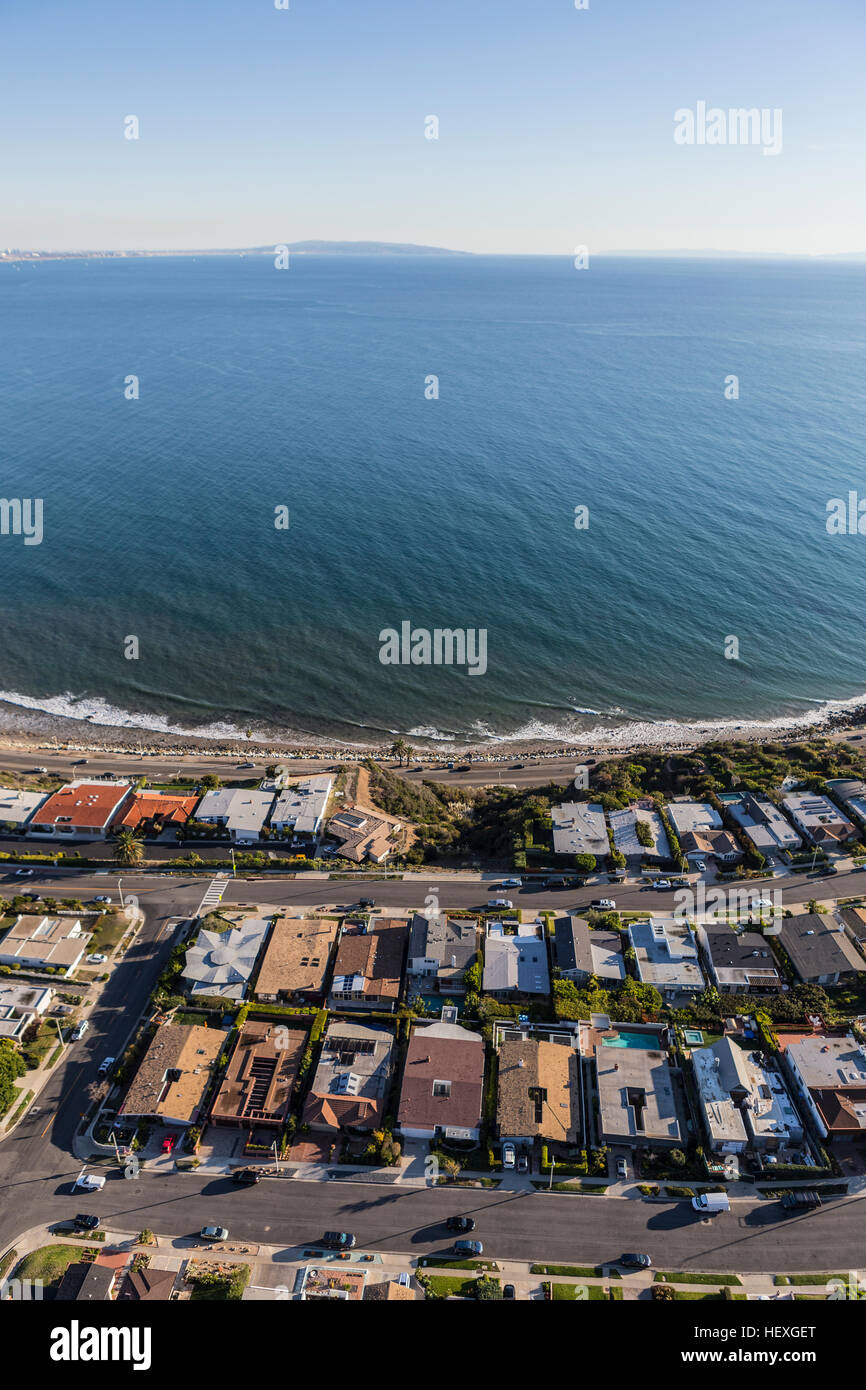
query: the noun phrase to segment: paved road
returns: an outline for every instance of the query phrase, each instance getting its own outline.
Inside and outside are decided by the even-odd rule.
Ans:
[[[106,1054],[117,1055],[147,999],[172,943],[171,919],[195,912],[205,888],[201,877],[124,875],[124,890],[137,896],[147,919],[135,947],[117,967],[92,1015],[91,1029],[82,1042],[70,1046],[39,1100],[39,1114],[26,1120],[0,1147],[0,1245],[32,1225],[67,1217],[86,1206],[123,1229],[148,1226],[158,1232],[179,1237],[217,1219],[241,1237],[291,1245],[309,1243],[326,1227],[355,1230],[360,1246],[418,1253],[443,1249],[448,1243],[440,1221],[453,1212],[473,1212],[479,1237],[494,1255],[520,1259],[544,1258],[571,1262],[602,1261],[626,1249],[646,1249],[661,1266],[743,1270],[820,1269],[831,1263],[856,1268],[866,1246],[863,1198],[837,1203],[792,1220],[781,1220],[777,1205],[736,1203],[733,1211],[704,1224],[685,1204],[654,1204],[616,1199],[460,1189],[449,1191],[337,1183],[264,1182],[254,1189],[237,1189],[226,1180],[194,1174],[144,1175],[133,1184],[113,1175],[101,1193],[75,1197],[68,1189],[78,1170],[70,1149],[99,1060]],[[312,904],[348,900],[347,887],[327,880],[231,881],[225,900]],[[483,886],[419,875],[411,881],[378,881],[369,891],[383,907],[420,906],[430,886],[438,885],[443,906],[473,905],[488,892]],[[51,872],[50,878],[29,880],[28,889],[86,896],[112,887],[105,877],[88,872]],[[514,890],[520,905],[581,906],[589,894]],[[670,894],[615,890],[620,906],[669,904]],[[836,876],[833,892],[866,891],[866,873]],[[819,890],[809,880],[790,890],[802,899]]]

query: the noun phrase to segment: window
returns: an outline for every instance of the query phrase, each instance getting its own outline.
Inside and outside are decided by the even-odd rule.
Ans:
[[[450,1098],[451,1094],[451,1086],[452,1084],[450,1080],[434,1080],[433,1085],[433,1097]]]

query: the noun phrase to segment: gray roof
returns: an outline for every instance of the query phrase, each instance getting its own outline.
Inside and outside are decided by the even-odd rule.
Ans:
[[[804,913],[782,921],[780,937],[781,942],[797,972],[804,981],[835,974],[847,974],[866,969],[866,962],[846,935],[842,927],[826,914]]]
[[[593,974],[593,955],[591,947],[589,926],[585,919],[570,915],[555,918],[554,928],[555,936],[555,963],[562,972],[577,970],[588,974]]]
[[[291,824],[296,834],[314,835],[319,828],[332,786],[332,778],[326,774],[298,779],[297,784],[281,792],[272,811],[271,823],[275,825]]]
[[[477,919],[453,919],[442,913],[433,914],[430,918],[417,912],[411,920],[408,958],[410,963],[415,959],[424,958],[439,961],[440,968],[437,975],[460,977],[473,963],[477,948]]]
[[[201,930],[195,943],[188,949],[183,978],[189,985],[191,994],[215,995],[238,1000],[243,998],[270,925],[268,919],[251,919],[239,927],[224,933]]]
[[[233,833],[258,838],[274,799],[273,793],[244,789],[221,788],[206,792],[195,811],[195,820],[220,821]]]
[[[626,971],[623,953],[623,935],[617,931],[605,931],[593,930],[590,937],[593,965],[593,974],[601,980],[621,980],[625,978]]]
[[[508,935],[496,930],[496,924],[490,924],[485,944],[485,956],[482,988],[486,991],[514,990],[525,994],[549,994],[550,988],[546,944],[534,928],[521,927],[519,935]]]

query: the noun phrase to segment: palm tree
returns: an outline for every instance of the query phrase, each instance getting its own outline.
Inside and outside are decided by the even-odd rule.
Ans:
[[[113,857],[116,863],[127,868],[140,863],[144,857],[144,848],[141,840],[132,828],[126,828],[116,832]]]
[[[398,759],[401,766],[407,746],[404,739],[401,737],[393,741],[389,747],[389,754],[393,757]]]
[[[415,756],[415,751],[411,746],[404,742],[404,752],[407,768]]]

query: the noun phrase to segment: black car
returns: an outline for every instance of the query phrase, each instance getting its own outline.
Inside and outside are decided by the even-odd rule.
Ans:
[[[74,1219],[74,1224],[76,1228],[86,1230],[96,1230],[100,1225],[101,1219],[98,1215],[92,1214],[77,1214]]]
[[[520,763],[516,763],[511,766],[510,770],[523,770],[526,764]]]
[[[359,901],[359,907],[362,909],[370,909],[375,907],[375,900],[370,898],[361,898]]]
[[[356,1238],[354,1234],[345,1232],[331,1231],[326,1231],[323,1236],[322,1243],[326,1248],[340,1250],[353,1248],[356,1243]]]
[[[250,1185],[257,1184],[261,1179],[261,1175],[251,1169],[238,1169],[233,1171],[232,1176],[232,1181],[237,1184],[242,1185]]]
[[[616,1263],[620,1264],[626,1267],[635,1269],[650,1268],[652,1264],[651,1258],[646,1254],[631,1252],[626,1252],[621,1255]]]
[[[503,1300],[514,1300],[516,1297],[515,1285],[508,1283],[503,1286],[502,1295]]]
[[[456,1215],[448,1218],[446,1225],[448,1230],[464,1233],[469,1232],[475,1229],[475,1220],[471,1217],[460,1215]]]

